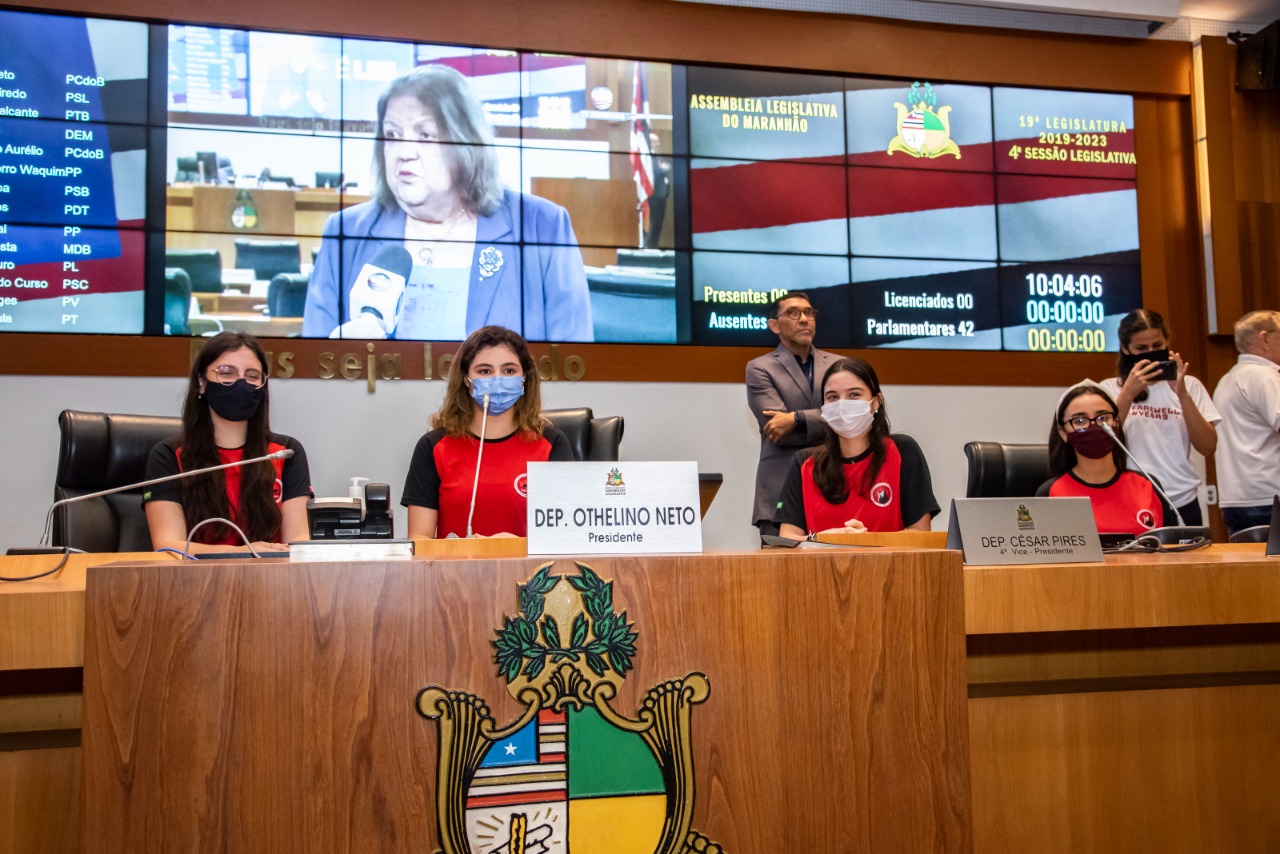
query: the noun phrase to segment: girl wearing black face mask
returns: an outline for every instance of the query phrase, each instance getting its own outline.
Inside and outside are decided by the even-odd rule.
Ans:
[[[1158,479],[1188,525],[1203,524],[1198,495],[1201,479],[1190,458],[1191,448],[1208,458],[1214,454],[1217,444],[1216,425],[1221,419],[1210,395],[1199,380],[1187,374],[1187,366],[1178,353],[1169,351],[1170,332],[1160,314],[1140,308],[1123,317],[1118,327],[1120,347],[1116,376],[1100,383],[1116,402],[1118,418],[1126,430],[1126,443],[1138,463]],[[1173,362],[1177,378],[1170,380],[1161,377],[1161,363]]]
[[[292,458],[256,463],[155,485],[143,496],[153,547],[183,549],[189,529],[207,518],[229,518],[245,532],[257,550],[281,550],[288,541],[308,538],[306,503],[312,488],[304,449],[294,438],[270,432],[265,353],[254,337],[241,333],[224,332],[209,340],[193,364],[183,412],[183,433],[157,444],[148,461],[146,479],[257,457],[285,449],[294,450]],[[196,531],[190,552],[243,550],[241,537],[225,524],[215,522]]]
[[[1064,392],[1055,410],[1055,421],[1050,433],[1049,445],[1051,469],[1056,477],[1042,485],[1037,494],[1055,497],[1089,496],[1098,532],[1140,534],[1174,519],[1172,509],[1163,501],[1150,481],[1139,472],[1127,470],[1125,454],[1107,429],[1124,438],[1115,403],[1104,389],[1091,381],[1086,381]]]

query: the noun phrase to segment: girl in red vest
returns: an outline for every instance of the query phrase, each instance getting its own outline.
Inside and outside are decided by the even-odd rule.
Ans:
[[[798,458],[790,471],[774,517],[782,536],[797,539],[823,532],[929,530],[932,517],[941,511],[933,494],[927,462],[913,438],[903,435],[891,436],[884,400],[874,368],[859,358],[844,358],[832,364],[822,379],[823,399],[822,416],[829,429],[824,443],[808,457]]]

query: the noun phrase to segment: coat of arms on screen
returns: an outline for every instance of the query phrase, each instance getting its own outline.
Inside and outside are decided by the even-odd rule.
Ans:
[[[709,695],[708,678],[697,672],[649,688],[633,718],[610,705],[635,656],[637,635],[625,612],[613,610],[613,585],[584,564],[574,562],[576,574],[552,575],[552,563],[543,564],[519,590],[519,617],[506,616],[492,644],[498,672],[525,710],[511,723],[499,725],[480,696],[430,685],[420,690],[416,702],[420,715],[440,722],[437,771],[437,820],[441,854],[560,854],[598,852],[617,854],[719,854],[723,849],[690,827],[694,796],[694,773],[690,731],[692,709]]]
[[[897,111],[897,134],[889,144],[886,153],[891,155],[897,150],[914,157],[934,158],[949,154],[958,159],[962,156],[959,148],[950,135],[950,106],[937,107],[938,98],[930,83],[914,82],[908,91],[907,104],[895,101],[894,106]]]

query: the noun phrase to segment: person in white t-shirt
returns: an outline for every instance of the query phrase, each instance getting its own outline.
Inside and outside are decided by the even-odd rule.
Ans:
[[[1227,529],[1231,533],[1250,527],[1269,523],[1273,498],[1280,490],[1280,326],[1280,311],[1253,311],[1237,321],[1234,327],[1235,344],[1240,354],[1237,362],[1223,377],[1215,389],[1214,402],[1221,412],[1223,441],[1217,460],[1220,504]]]
[[[1217,446],[1216,424],[1223,420],[1203,384],[1187,373],[1188,366],[1176,352],[1169,352],[1170,333],[1162,315],[1146,309],[1135,309],[1121,320],[1118,330],[1120,349],[1117,364],[1118,376],[1103,381],[1101,385],[1114,399],[1131,453],[1129,468],[1138,469],[1137,463],[1159,481],[1186,526],[1204,524],[1198,494],[1202,480],[1191,462],[1190,449],[1211,458]],[[1175,363],[1177,371],[1175,380],[1162,380],[1160,361]]]

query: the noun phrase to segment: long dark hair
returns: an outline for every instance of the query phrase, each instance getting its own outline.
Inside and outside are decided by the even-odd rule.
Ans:
[[[1073,469],[1078,461],[1076,452],[1059,433],[1059,428],[1069,430],[1063,423],[1063,416],[1070,403],[1079,397],[1088,394],[1094,394],[1103,399],[1111,409],[1113,414],[1117,412],[1117,406],[1109,394],[1099,386],[1086,383],[1075,386],[1065,393],[1057,406],[1049,437],[1050,469],[1055,477],[1060,476]],[[1126,467],[1126,454],[1117,442],[1112,451],[1112,458],[1118,471],[1123,471]],[[1122,426],[1117,422],[1113,429],[1122,442],[1125,441]]]
[[[856,357],[841,358],[831,365],[823,376],[822,387],[824,394],[828,379],[838,372],[850,372],[864,383],[874,398],[879,398],[880,404],[874,416],[868,436],[870,455],[870,463],[858,490],[860,495],[867,495],[875,483],[887,455],[885,442],[890,432],[889,422],[877,375],[869,363]],[[849,491],[845,476],[839,435],[827,428],[824,443],[813,452],[813,482],[830,504],[841,504],[849,499]]]
[[[443,403],[431,420],[431,427],[445,430],[451,437],[468,435],[476,406],[466,382],[469,369],[481,349],[497,346],[506,347],[516,354],[524,373],[524,392],[513,408],[517,430],[527,439],[532,440],[541,434],[544,423],[541,413],[540,380],[526,341],[517,333],[502,326],[486,326],[475,331],[466,339],[458,351],[449,374]]]
[[[1117,374],[1122,384],[1126,381],[1129,371],[1125,368],[1124,351],[1128,350],[1132,336],[1138,332],[1154,329],[1162,333],[1166,341],[1166,346],[1171,335],[1164,319],[1159,313],[1140,307],[1130,312],[1120,321],[1117,332],[1120,348],[1117,359]],[[1135,403],[1145,401],[1149,395],[1149,390],[1145,388],[1134,399]]]
[[[192,365],[184,406],[181,442],[182,468],[188,470],[220,464],[209,406],[199,384],[210,366],[223,354],[244,348],[249,349],[259,360],[265,378],[268,358],[256,338],[240,332],[222,332],[210,339]],[[238,523],[251,541],[272,541],[281,527],[281,513],[274,496],[275,470],[271,464],[255,464],[240,468],[240,498]],[[226,493],[225,471],[220,471],[182,480],[182,506],[188,525],[213,517],[230,518],[230,508]],[[261,456],[269,452],[269,399],[267,383],[264,378],[260,407],[247,423],[244,459]],[[231,529],[221,523],[213,523],[197,532],[196,539],[209,544],[224,540]]]

